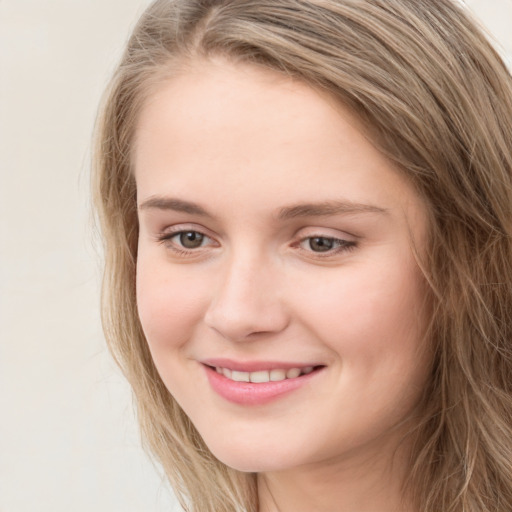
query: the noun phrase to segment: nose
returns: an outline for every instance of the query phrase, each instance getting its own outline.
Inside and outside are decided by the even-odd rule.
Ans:
[[[219,275],[216,288],[213,292],[212,298],[205,315],[205,323],[226,339],[233,341],[246,341],[254,339],[264,334],[275,334],[285,329],[288,324],[289,319],[281,292],[279,271],[266,262],[255,258],[245,258],[245,260],[237,260],[233,259]]]

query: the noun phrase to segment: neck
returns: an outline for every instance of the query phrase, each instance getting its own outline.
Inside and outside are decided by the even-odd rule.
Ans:
[[[410,501],[404,495],[403,484],[407,471],[406,456],[403,448],[386,457],[382,455],[383,450],[373,456],[356,454],[315,464],[310,464],[291,469],[258,474],[259,512],[334,512],[412,512],[416,510]]]

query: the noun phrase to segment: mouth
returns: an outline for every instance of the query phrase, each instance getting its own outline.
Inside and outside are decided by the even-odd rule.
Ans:
[[[307,375],[320,368],[321,366],[296,367],[287,369],[275,369],[254,371],[252,372],[234,370],[226,367],[215,366],[215,367],[209,366],[214,370],[228,379],[237,382],[265,383],[270,382],[280,382],[288,379],[292,379]]]
[[[229,402],[241,405],[264,405],[307,385],[314,380],[317,375],[321,374],[326,367],[325,365],[312,365],[296,366],[280,364],[266,364],[271,367],[261,368],[263,363],[250,365],[238,364],[221,361],[213,362],[202,363],[211,387],[216,393]]]

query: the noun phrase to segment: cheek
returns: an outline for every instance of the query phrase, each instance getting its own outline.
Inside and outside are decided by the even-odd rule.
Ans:
[[[356,440],[359,435],[370,437],[391,426],[399,419],[405,418],[417,404],[429,375],[430,356],[423,342],[423,313],[424,288],[420,273],[412,262],[403,261],[401,266],[365,266],[364,270],[341,273],[335,281],[323,283],[322,291],[315,287],[316,292],[308,299],[308,308],[303,308],[308,323],[307,328],[331,350],[334,370],[330,387],[336,406],[329,401],[331,409],[336,411],[336,425],[345,425],[340,430],[344,435],[350,431]],[[337,428],[333,426],[331,432],[334,437],[338,437]],[[353,425],[358,425],[359,432],[353,430]]]
[[[186,272],[172,272],[172,268],[166,262],[148,261],[144,258],[139,258],[137,265],[137,305],[140,319],[147,341],[154,356],[158,356],[158,351],[174,347],[179,347],[185,344],[204,315],[204,304],[206,304],[205,291],[207,287],[202,283],[198,283],[198,277],[189,276]]]
[[[422,309],[424,290],[420,273],[413,261],[406,260],[394,265],[362,265],[347,271],[343,270],[340,275],[320,283],[304,283],[301,289],[314,292],[299,300],[307,304],[307,308],[303,307],[311,330],[336,352],[350,360],[364,358],[377,361],[382,355],[405,350],[415,351],[418,346],[422,331]]]

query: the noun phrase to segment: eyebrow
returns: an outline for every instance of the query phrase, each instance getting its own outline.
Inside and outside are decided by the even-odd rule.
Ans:
[[[316,203],[303,203],[287,206],[279,209],[277,216],[277,220],[288,220],[303,217],[314,217],[347,214],[374,213],[387,214],[388,210],[377,206],[353,202],[344,200],[345,201],[328,201]],[[164,210],[169,210],[213,218],[215,217],[197,203],[176,198],[159,196],[153,196],[139,204],[139,210],[153,209]]]
[[[280,209],[278,215],[278,219],[285,220],[301,217],[312,216],[310,217],[346,214],[374,213],[387,214],[388,210],[383,208],[371,205],[353,202],[344,200],[345,201],[328,201],[317,203],[306,203],[288,206]]]
[[[208,213],[205,209],[196,203],[175,198],[157,196],[153,196],[139,204],[139,210],[153,209],[164,210],[169,210],[191,214],[213,217],[212,215]]]

